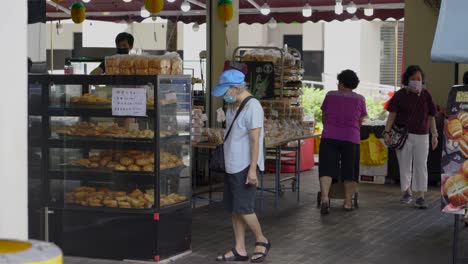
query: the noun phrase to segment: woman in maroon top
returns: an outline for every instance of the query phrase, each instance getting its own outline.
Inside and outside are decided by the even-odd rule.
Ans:
[[[401,127],[407,127],[409,134],[407,139],[402,149],[396,150],[397,157],[400,169],[400,175],[401,189],[403,193],[401,203],[408,204],[413,201],[412,191],[416,192],[418,196],[415,202],[415,207],[424,209],[427,208],[423,193],[427,192],[428,179],[427,162],[430,141],[434,150],[438,143],[436,125],[435,121],[436,109],[433,99],[429,91],[423,87],[424,81],[424,74],[422,70],[419,66],[413,65],[408,67],[403,75],[402,80],[403,88],[396,92],[389,104],[388,111],[390,112],[384,133],[385,143],[390,144],[391,129],[394,124]],[[431,141],[429,138],[429,129],[432,135]]]

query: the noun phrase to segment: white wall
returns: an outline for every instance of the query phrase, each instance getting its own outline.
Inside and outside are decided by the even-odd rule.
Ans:
[[[380,30],[382,23],[377,21],[373,22],[361,21],[361,39],[360,52],[361,56],[360,71],[360,79],[367,81],[367,82],[378,83],[380,82],[380,68],[381,46],[381,41]]]
[[[324,31],[325,23],[320,22],[318,23],[307,22],[303,24],[302,23],[303,45],[303,50],[306,51],[320,51],[324,49]]]
[[[191,68],[194,72],[194,77],[201,78],[201,70],[203,70],[203,74],[205,78],[207,77],[206,70],[206,64],[202,63],[203,67],[200,66],[200,60],[199,56],[200,52],[206,50],[206,24],[199,25],[199,29],[196,33],[193,29],[193,24],[183,25],[183,30],[178,32],[184,36],[182,45],[184,52],[184,69],[186,69],[185,74],[192,74]],[[195,89],[199,90],[203,87],[200,84],[195,85]]]
[[[45,23],[34,23],[36,24],[31,24],[27,26],[28,38],[28,55],[33,62],[42,61],[46,61],[46,51],[47,45],[45,36],[46,34],[46,27]]]
[[[0,32],[9,32],[7,41],[0,41],[0,56],[4,62],[0,64],[0,71],[3,77],[2,82],[2,95],[4,99],[0,105],[0,118],[2,125],[0,132],[0,229],[0,238],[23,239],[28,239],[27,185],[27,88],[27,53],[28,49],[27,40],[27,1],[2,1],[2,7],[9,12],[4,12],[2,16],[7,23],[0,23]]]
[[[283,39],[284,35],[302,35],[303,31],[302,30],[302,25],[300,24],[283,24],[279,23],[275,29],[268,28],[267,44],[272,45],[278,47],[283,47],[283,43],[284,45]],[[254,37],[256,36],[251,36]]]
[[[361,33],[360,22],[348,21],[350,22],[334,22],[336,21],[325,24],[324,55],[324,69],[325,73],[329,74],[336,78],[336,74],[345,69],[350,69],[360,74],[361,66],[361,58],[360,54],[361,48]]]
[[[46,32],[42,36],[46,45],[47,49],[50,49],[52,44],[54,50],[72,50],[74,41],[74,33],[78,32],[82,32],[83,24],[77,24],[65,22],[61,22],[63,29],[63,33],[58,34],[56,26],[57,26],[57,21],[52,23],[47,23],[44,27]],[[52,35],[50,34],[52,30]],[[52,38],[52,43],[51,41]]]
[[[239,46],[265,46],[268,44],[267,41],[267,35],[268,29],[267,31],[267,26],[256,23],[251,25],[245,24],[243,24],[239,25]]]

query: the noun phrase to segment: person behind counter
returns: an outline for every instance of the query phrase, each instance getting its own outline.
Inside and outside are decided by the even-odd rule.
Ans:
[[[319,175],[321,194],[321,214],[328,214],[330,210],[329,199],[329,191],[333,180],[343,180],[345,188],[345,198],[343,207],[347,212],[353,209],[352,201],[353,195],[357,189],[357,183],[359,175],[360,149],[360,127],[367,114],[366,105],[364,97],[354,92],[360,82],[358,77],[354,71],[350,70],[344,70],[337,76],[338,82],[338,90],[328,92],[322,105],[324,130],[323,130],[319,153],[320,164],[319,165]]]
[[[134,38],[131,34],[124,32],[118,34],[115,40],[115,42],[117,50],[117,54],[129,54],[129,52],[133,47],[134,42]],[[102,62],[98,67],[91,72],[91,75],[100,75],[105,73],[106,71],[105,66],[105,62]]]
[[[224,143],[225,179],[224,202],[227,210],[231,215],[235,238],[235,247],[223,255],[216,258],[217,261],[248,261],[248,256],[245,245],[245,231],[248,226],[256,237],[255,250],[251,257],[251,262],[260,263],[266,258],[271,246],[270,241],[264,236],[258,219],[254,211],[256,192],[258,184],[258,174],[264,170],[264,155],[263,151],[264,133],[264,113],[260,102],[247,91],[244,83],[245,75],[237,70],[227,70],[221,75],[219,83],[213,91],[211,95],[219,97],[223,96],[225,102],[229,105],[226,115],[226,124],[227,130]],[[241,111],[237,113],[241,106]]]
[[[418,197],[415,202],[415,207],[423,209],[427,208],[424,195],[428,187],[428,174],[427,163],[430,141],[434,150],[438,144],[438,134],[435,121],[436,109],[432,96],[428,90],[424,88],[424,74],[421,68],[416,65],[412,65],[407,68],[402,77],[402,82],[403,88],[396,92],[391,100],[387,110],[390,112],[384,133],[384,138],[387,145],[391,145],[391,129],[394,124],[400,127],[407,127],[409,133],[406,141],[402,149],[396,149],[396,153],[400,171],[400,182],[403,195],[400,201],[404,204],[410,204],[413,200],[412,191],[417,192]],[[432,135],[431,142],[429,137],[429,128]]]

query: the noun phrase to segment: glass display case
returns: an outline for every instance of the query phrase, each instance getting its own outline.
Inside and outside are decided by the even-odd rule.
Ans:
[[[190,145],[191,81],[189,76],[97,76],[75,75],[29,75],[30,87],[39,87],[40,95],[38,100],[30,96],[30,139],[34,139],[36,148],[30,147],[30,153],[39,153],[39,162],[29,164],[36,171],[35,175],[41,179],[41,184],[30,188],[30,196],[41,197],[44,227],[42,231],[44,238],[56,243],[61,247],[65,255],[112,259],[156,260],[164,259],[190,250],[191,236],[191,176]],[[40,120],[33,129],[33,116]]]

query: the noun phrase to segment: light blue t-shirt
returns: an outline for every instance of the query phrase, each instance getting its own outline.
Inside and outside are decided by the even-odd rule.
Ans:
[[[232,174],[237,173],[247,168],[250,164],[251,159],[250,146],[249,131],[256,128],[261,128],[261,131],[259,141],[259,152],[257,164],[260,170],[264,172],[264,114],[263,109],[259,101],[255,99],[250,99],[250,101],[246,104],[236,120],[234,124],[227,140],[225,141],[224,146],[225,168],[227,173]],[[226,114],[226,134],[236,114],[237,110],[229,107]]]

